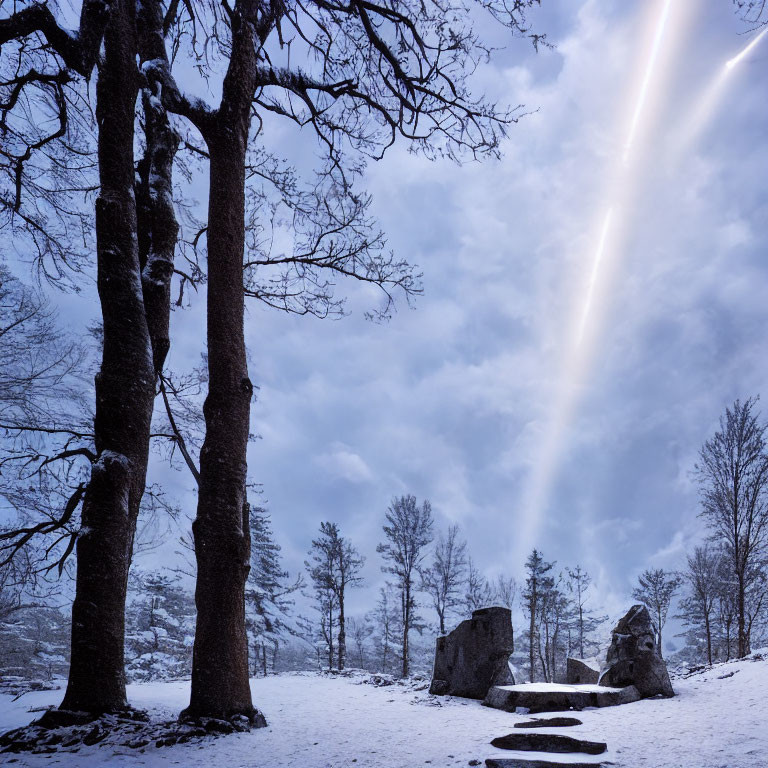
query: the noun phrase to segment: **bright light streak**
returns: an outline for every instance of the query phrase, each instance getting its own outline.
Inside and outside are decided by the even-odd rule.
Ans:
[[[554,402],[536,448],[522,501],[522,515],[516,522],[513,556],[518,560],[523,559],[534,545],[544,522],[543,518],[560,464],[569,442],[571,428],[582,392],[592,352],[591,345],[587,343],[588,326],[595,323],[593,317],[599,308],[600,297],[608,288],[607,268],[614,259],[607,258],[618,248],[627,215],[632,209],[630,201],[638,182],[640,166],[627,162],[641,136],[641,123],[649,119],[652,98],[663,84],[662,76],[672,70],[669,50],[678,39],[684,16],[679,10],[683,4],[673,4],[671,0],[658,0],[652,41],[646,55],[639,63],[640,86],[629,106],[631,118],[623,147],[623,156],[619,155],[610,170],[604,205],[605,214],[596,237],[588,283],[578,287],[582,300],[576,314],[578,334],[572,339],[565,355]]]
[[[650,55],[647,64],[646,69],[625,145],[623,161],[626,165],[643,109],[663,38],[671,4],[671,0],[666,0],[658,22]]]
[[[768,32],[767,27],[759,34],[735,56],[725,62],[724,66],[719,68],[711,81],[692,108],[687,111],[687,119],[680,130],[674,146],[673,156],[683,157],[710,123],[720,104],[735,66],[745,58],[758,44]]]
[[[595,289],[598,279],[601,265],[604,255],[607,237],[610,229],[613,212],[613,207],[610,207],[606,215],[603,224],[597,248],[594,259],[580,324],[577,340],[577,344],[581,344],[592,305]]]
[[[754,39],[738,54],[734,57],[726,62],[725,65],[726,69],[731,69],[748,55],[757,45],[760,41],[768,32],[768,28],[766,28]]]

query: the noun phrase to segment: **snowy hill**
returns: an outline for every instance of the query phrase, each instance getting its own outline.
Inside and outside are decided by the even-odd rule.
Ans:
[[[6,756],[17,766],[62,766],[66,768],[95,768],[99,766],[226,766],[232,768],[393,768],[465,766],[489,757],[511,757],[515,754],[490,747],[491,739],[513,731],[513,724],[528,717],[489,709],[472,700],[432,697],[425,691],[397,685],[378,687],[362,683],[363,677],[330,678],[304,672],[252,680],[254,702],[265,712],[270,727],[249,733],[161,748],[149,746],[142,752],[104,742],[72,754]],[[610,751],[598,757],[581,757],[578,761],[629,768],[764,768],[768,763],[768,712],[764,703],[768,686],[768,651],[741,661],[726,663],[674,680],[676,698],[647,700],[618,707],[574,713],[584,724],[570,730],[570,736],[607,742]],[[147,709],[153,719],[172,719],[187,702],[188,682],[163,682],[130,686],[129,695],[134,705]],[[33,717],[28,710],[59,702],[61,691],[37,691],[12,701],[10,696],[0,696],[0,730],[23,726]],[[531,759],[533,753],[519,753]],[[567,763],[568,755],[557,759]]]

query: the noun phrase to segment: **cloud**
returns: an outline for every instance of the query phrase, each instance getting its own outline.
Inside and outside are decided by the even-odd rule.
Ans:
[[[319,466],[334,477],[353,483],[363,483],[371,481],[373,477],[371,470],[362,458],[343,444],[334,444],[329,451],[318,456],[316,460]]]

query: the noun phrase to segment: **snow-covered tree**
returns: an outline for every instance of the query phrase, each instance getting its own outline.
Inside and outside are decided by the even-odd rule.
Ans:
[[[129,679],[138,681],[177,679],[189,676],[191,669],[195,609],[192,591],[181,584],[178,576],[160,571],[134,572],[130,577],[126,614],[126,673]]]
[[[459,529],[457,525],[453,525],[448,528],[447,535],[439,534],[431,565],[422,572],[422,589],[429,593],[438,618],[440,635],[446,634],[446,616],[462,604],[461,589],[464,581],[467,565],[466,542],[459,539]]]
[[[530,682],[534,682],[536,673],[537,649],[540,644],[539,626],[544,606],[548,598],[549,593],[554,589],[554,579],[551,574],[554,563],[545,561],[539,551],[535,547],[526,561],[525,566],[527,572],[525,589],[522,595],[523,608],[529,620],[527,636],[529,669],[529,676]]]
[[[251,543],[251,567],[246,584],[246,625],[250,648],[252,652],[254,674],[259,668],[266,677],[269,665],[269,654],[274,669],[278,647],[290,635],[301,635],[292,613],[294,602],[290,596],[303,586],[301,576],[292,582],[289,573],[282,568],[280,561],[281,546],[275,542],[269,515],[263,507],[252,506],[249,511]]]
[[[578,563],[574,569],[566,568],[567,579],[566,584],[568,593],[573,603],[575,625],[573,643],[574,653],[578,653],[579,658],[584,658],[597,650],[597,645],[594,641],[593,634],[597,628],[606,620],[606,616],[596,616],[593,610],[587,606],[588,594],[592,584],[591,576]]]
[[[768,424],[762,421],[757,410],[758,397],[754,397],[742,402],[738,400],[721,415],[719,430],[701,447],[696,472],[700,487],[702,507],[701,515],[707,523],[713,541],[722,548],[724,559],[729,565],[728,579],[735,594],[737,626],[737,655],[741,658],[749,653],[751,645],[750,630],[763,607],[765,591],[760,585],[764,580],[764,566],[768,552],[768,443],[766,437]]]
[[[662,630],[665,623],[672,599],[680,588],[681,578],[678,574],[668,572],[663,569],[646,569],[638,578],[638,585],[633,591],[633,598],[639,601],[645,605],[655,620],[657,633],[657,644],[659,653],[663,654],[662,643]]]
[[[426,548],[433,539],[433,522],[430,503],[427,499],[419,506],[414,495],[406,495],[393,499],[386,514],[387,523],[382,527],[387,540],[377,546],[377,552],[383,556],[385,563],[381,570],[395,576],[395,586],[400,596],[402,637],[401,650],[401,675],[405,678],[410,674],[409,634],[412,629],[421,630],[421,619],[416,612],[417,606],[415,596],[419,584],[417,580],[427,553]]]

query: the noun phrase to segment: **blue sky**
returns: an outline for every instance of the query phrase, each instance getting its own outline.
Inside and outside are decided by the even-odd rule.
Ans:
[[[253,410],[253,431],[262,436],[249,448],[250,477],[262,483],[288,569],[299,570],[320,521],[333,519],[367,557],[366,584],[352,599],[351,613],[366,611],[382,578],[375,549],[390,498],[407,492],[431,500],[439,526],[459,523],[474,558],[488,576],[507,572],[521,580],[524,555],[535,545],[562,566],[580,563],[596,578],[596,603],[612,614],[627,608],[635,577],[646,566],[677,568],[702,534],[691,471],[698,451],[727,403],[767,390],[768,265],[766,250],[768,140],[768,38],[724,74],[726,64],[754,38],[726,0],[672,0],[663,33],[658,31],[666,0],[547,0],[531,21],[557,46],[537,53],[518,40],[476,73],[476,87],[502,102],[523,103],[531,113],[511,127],[502,160],[461,166],[424,160],[398,144],[365,174],[376,213],[396,253],[419,265],[424,274],[425,295],[381,326],[365,321],[362,314],[378,298],[365,287],[349,286],[349,317],[336,321],[286,316],[252,303],[246,312],[251,378],[261,388]],[[174,313],[169,367],[182,371],[199,363],[204,327],[202,291],[188,310]],[[191,514],[196,503],[187,476],[156,470]],[[95,317],[92,292],[60,299],[66,316]],[[612,212],[602,252],[599,246],[608,210]],[[203,179],[196,195],[205,202]]]

